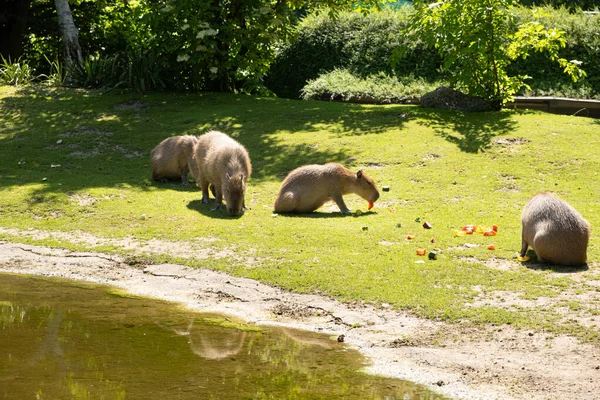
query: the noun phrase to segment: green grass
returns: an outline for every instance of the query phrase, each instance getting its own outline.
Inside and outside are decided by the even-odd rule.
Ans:
[[[600,343],[598,330],[565,317],[559,309],[568,295],[569,309],[587,318],[599,304],[597,263],[600,253],[595,227],[599,222],[600,124],[598,120],[514,110],[472,114],[430,110],[408,105],[367,106],[354,104],[285,100],[224,94],[173,95],[153,94],[133,99],[150,107],[135,109],[117,106],[133,100],[129,94],[62,90],[54,91],[0,87],[0,238],[11,241],[118,253],[131,257],[131,264],[171,261],[252,278],[298,292],[315,292],[334,296],[343,301],[362,301],[373,304],[387,303],[423,317],[475,323],[508,324],[523,328],[568,333]],[[238,219],[200,203],[199,189],[150,182],[149,151],[166,136],[203,133],[216,128],[236,137],[249,151],[254,169],[245,201],[252,209]],[[593,224],[588,256],[591,269],[578,271],[549,268],[528,268],[512,259],[520,248],[520,212],[529,197],[540,190],[552,190],[579,210]],[[381,186],[390,186],[370,213],[366,201],[352,195],[345,197],[350,210],[363,210],[362,216],[341,216],[335,207],[300,216],[273,216],[272,204],[285,174],[299,165],[335,161],[354,169],[362,168]],[[502,301],[488,304],[477,300],[502,298],[506,291],[523,300],[554,298],[556,306],[534,307],[501,307]],[[454,236],[452,232],[466,224],[499,225],[498,236]],[[125,238],[145,243],[162,242],[161,250],[139,254],[122,245]],[[437,261],[416,255],[416,248],[437,249]],[[197,258],[182,257],[180,248],[198,251]],[[102,239],[99,244],[84,240],[86,233]],[[31,236],[32,230],[53,233],[47,237]],[[416,217],[427,221],[434,227],[426,231]],[[487,244],[495,244],[496,250],[487,250]],[[410,242],[405,235],[417,235]],[[60,232],[76,232],[67,237]]]

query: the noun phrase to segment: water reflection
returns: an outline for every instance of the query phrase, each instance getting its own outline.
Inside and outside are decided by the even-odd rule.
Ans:
[[[364,361],[358,353],[347,349],[344,345],[318,334],[290,329],[250,326],[220,316],[185,312],[169,303],[137,298],[116,297],[108,287],[37,278],[0,274],[0,399],[342,399],[437,399],[442,398],[421,387],[407,382],[370,376],[358,372]]]

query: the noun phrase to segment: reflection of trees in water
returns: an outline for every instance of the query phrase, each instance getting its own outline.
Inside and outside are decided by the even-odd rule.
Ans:
[[[314,333],[291,328],[282,327],[281,330],[284,334],[295,341],[305,345],[318,346],[326,348],[332,348],[334,343],[327,337],[322,334],[316,335]]]
[[[191,349],[193,353],[203,358],[211,360],[219,360],[234,356],[242,350],[247,335],[246,331],[233,328],[217,328],[213,326],[202,324],[195,326],[194,320],[190,320],[186,329],[172,329],[175,333],[181,336],[186,336]]]

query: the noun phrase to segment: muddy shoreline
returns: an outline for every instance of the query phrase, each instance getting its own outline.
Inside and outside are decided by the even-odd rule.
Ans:
[[[561,398],[596,399],[600,390],[600,349],[566,336],[551,336],[541,333],[520,331],[504,326],[473,327],[465,324],[451,325],[417,318],[384,306],[380,308],[361,304],[343,304],[331,298],[315,295],[294,294],[250,279],[233,277],[205,269],[198,269],[172,264],[131,266],[120,256],[98,253],[78,252],[0,241],[0,272],[43,275],[114,285],[135,294],[182,303],[194,310],[227,314],[255,324],[286,326],[325,333],[336,337],[342,334],[348,345],[359,350],[371,360],[370,372],[420,383],[445,396],[458,399],[554,399]]]

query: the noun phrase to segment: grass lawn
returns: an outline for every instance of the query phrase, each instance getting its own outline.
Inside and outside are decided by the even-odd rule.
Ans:
[[[521,328],[571,334],[600,344],[600,275],[596,271],[600,254],[596,227],[600,222],[600,120],[523,111],[467,114],[423,109],[408,105],[369,106],[352,104],[286,100],[222,94],[132,96],[128,94],[0,87],[0,238],[5,240],[129,255],[133,263],[171,261],[252,278],[298,292],[317,292],[348,301],[360,301],[407,310],[424,317],[472,323],[511,324]],[[254,166],[245,203],[253,208],[237,219],[228,216],[225,210],[211,212],[212,205],[202,205],[198,188],[150,181],[149,151],[163,139],[171,135],[198,134],[216,128],[233,136],[248,148]],[[531,194],[549,189],[578,209],[593,227],[588,253],[589,269],[570,270],[519,263],[514,258],[520,248],[520,213]],[[352,194],[345,198],[350,210],[364,212],[359,216],[342,216],[333,203],[312,214],[295,216],[273,215],[272,204],[285,174],[299,165],[337,161],[354,170],[362,167],[380,186],[389,186],[369,213],[366,201]],[[486,237],[481,234],[453,236],[465,224],[498,225],[498,236]],[[437,251],[436,261],[416,254],[418,248]],[[141,243],[137,251],[126,243]],[[421,227],[426,220],[433,229]]]

